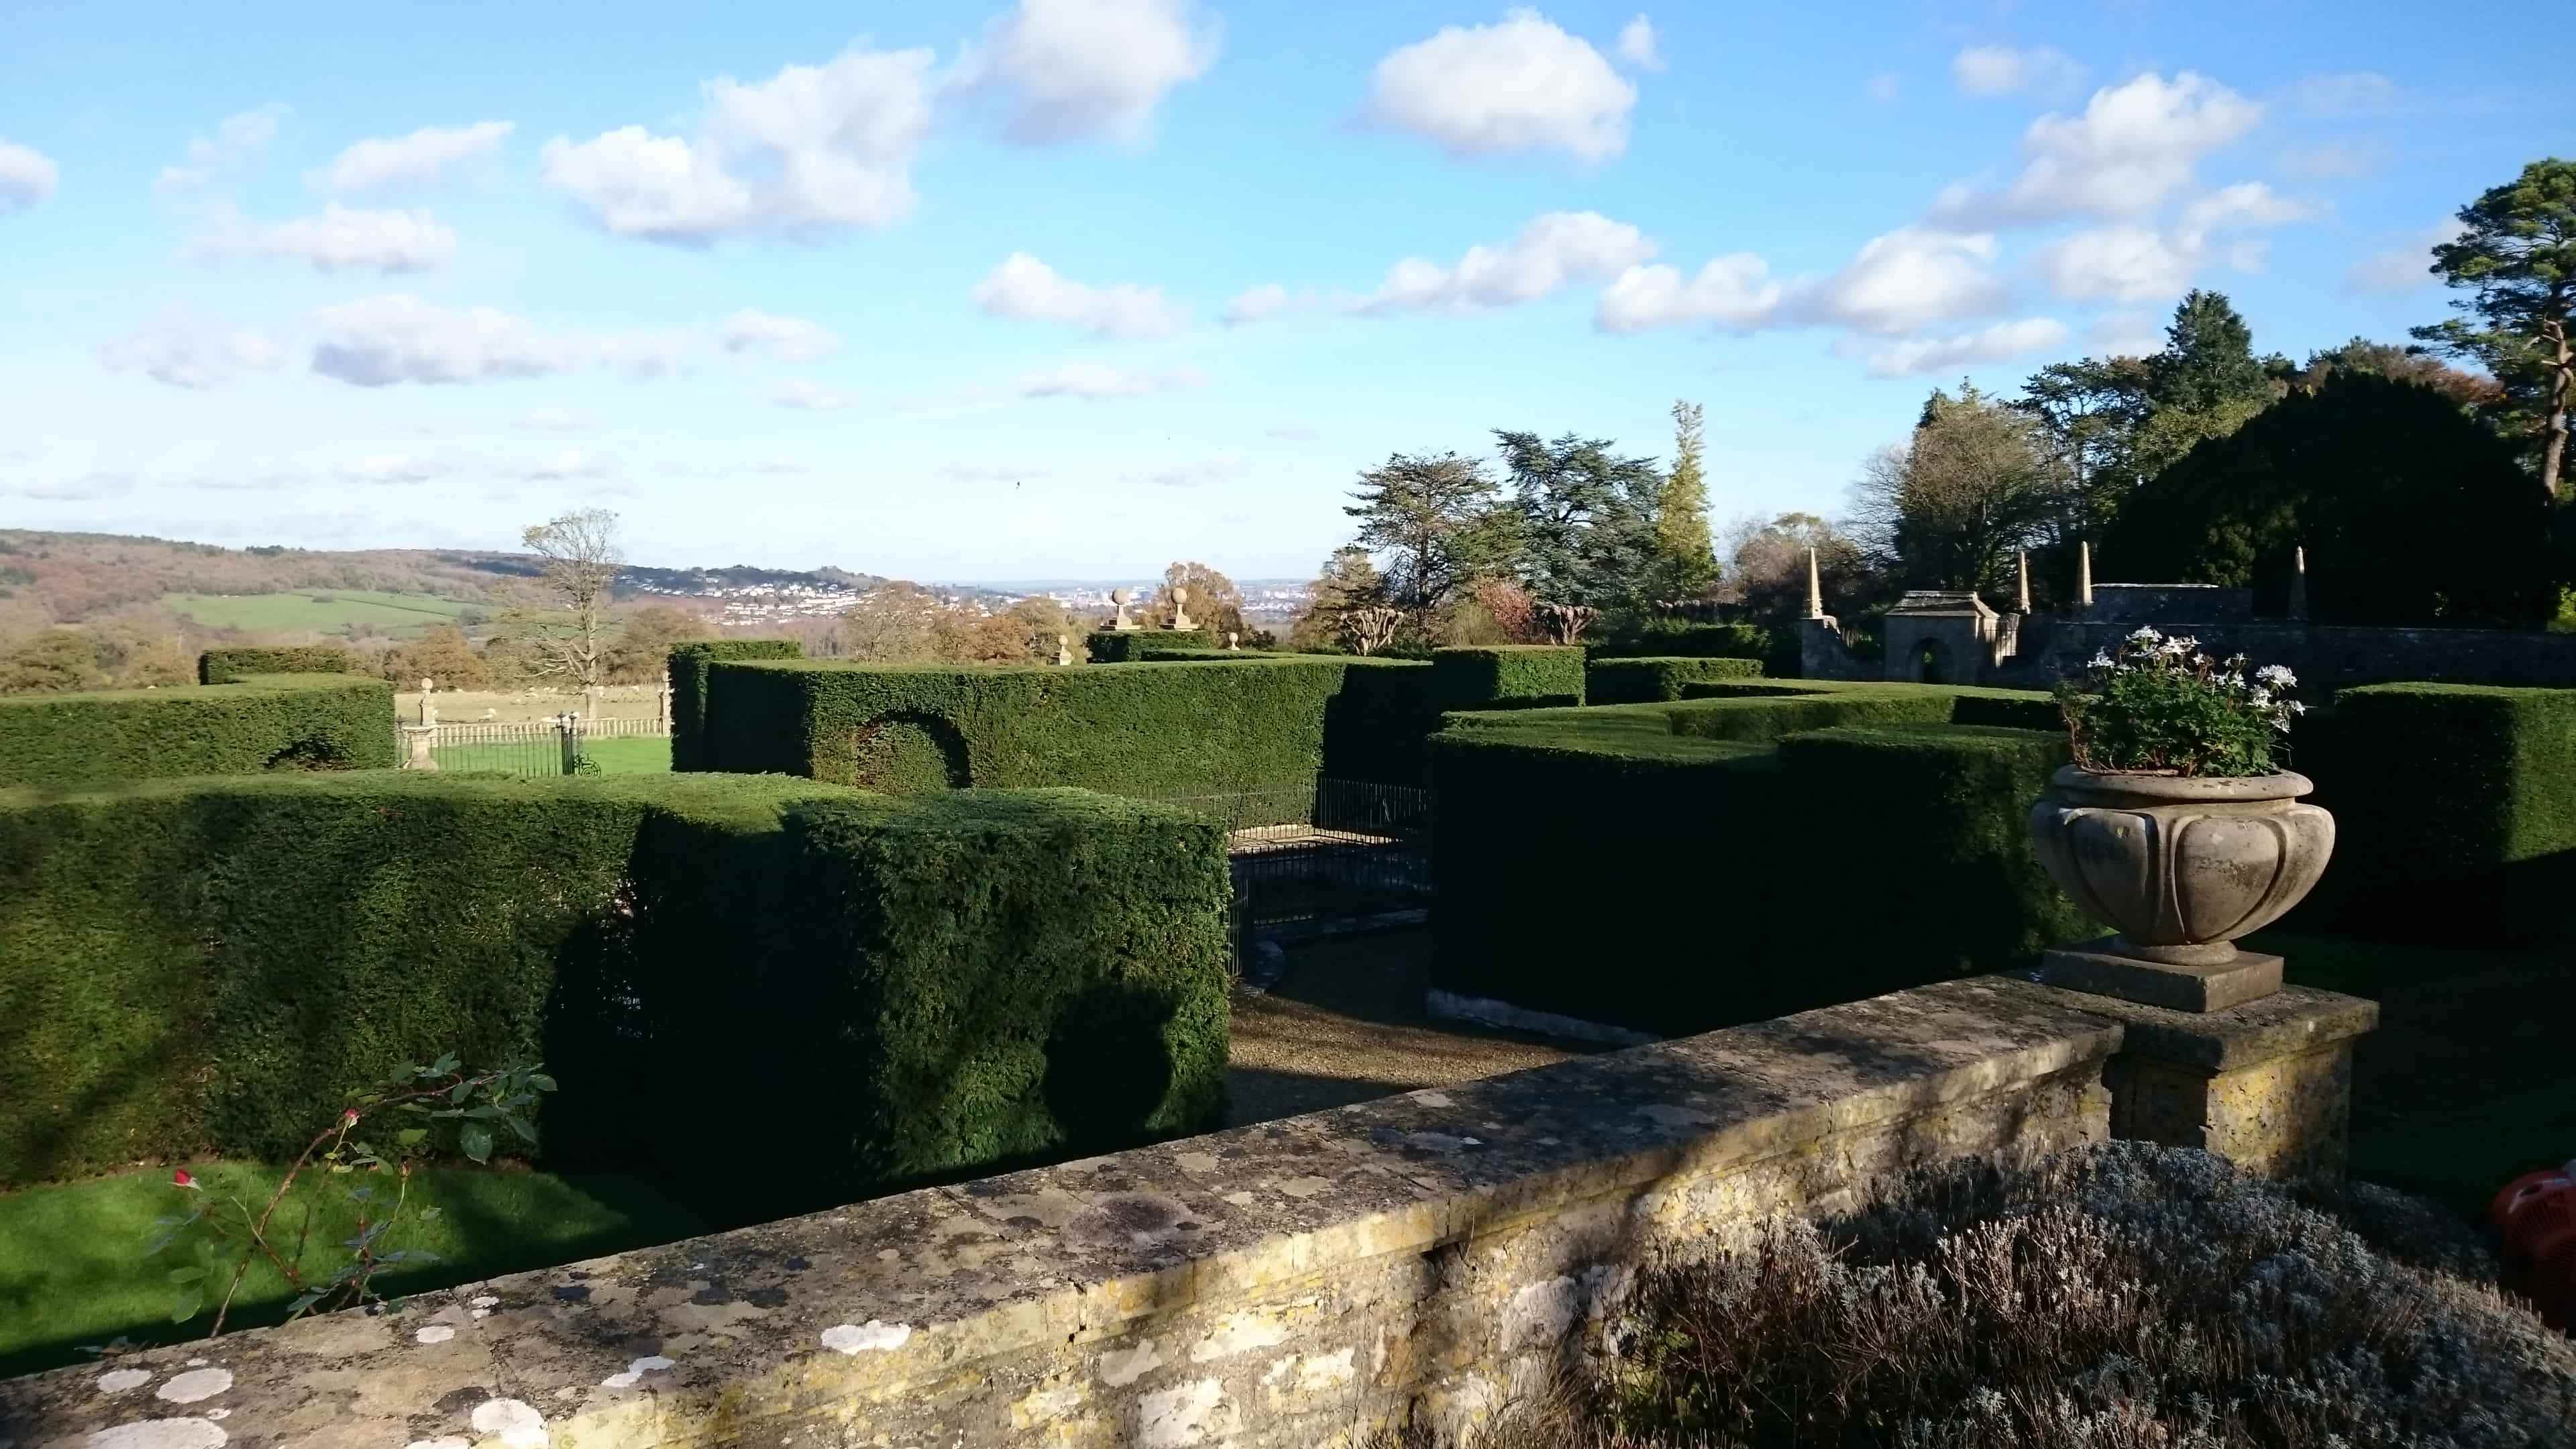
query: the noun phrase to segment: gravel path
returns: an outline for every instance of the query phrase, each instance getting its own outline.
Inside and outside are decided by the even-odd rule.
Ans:
[[[1415,930],[1323,940],[1290,950],[1288,970],[1272,993],[1260,996],[1238,995],[1233,1002],[1230,1118],[1234,1125],[1270,1120],[1426,1087],[1461,1082],[1558,1062],[1598,1047],[1436,1021],[1422,1010],[1430,941],[1427,931]]]

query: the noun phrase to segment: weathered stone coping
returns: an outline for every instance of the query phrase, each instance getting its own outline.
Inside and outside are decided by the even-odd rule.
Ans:
[[[2378,1002],[2305,986],[2286,985],[2273,993],[2214,1013],[2191,1012],[2090,994],[2072,997],[2085,1011],[2120,1021],[2125,1029],[2123,1051],[2130,1055],[2217,1072],[2229,1072],[2263,1062],[2344,1043],[2375,1029],[2380,1015]]]
[[[386,1311],[347,1313],[0,1383],[0,1445],[204,1449],[217,1445],[532,1446],[1346,1442],[1309,1422],[1317,1405],[1379,1423],[1429,1387],[1484,1384],[1477,1366],[1565,1339],[1594,1289],[1650,1226],[1703,1236],[1777,1206],[1846,1207],[1874,1175],[1935,1156],[2059,1147],[2107,1132],[2100,1076],[2123,1027],[2043,987],[1992,977],[1951,982],[1754,1025],[1027,1172],[894,1196],[805,1217],[421,1296]]]

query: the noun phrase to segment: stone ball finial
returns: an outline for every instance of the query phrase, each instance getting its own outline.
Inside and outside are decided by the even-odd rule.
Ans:
[[[1134,596],[1133,590],[1125,587],[1120,587],[1111,589],[1110,598],[1113,604],[1124,605],[1132,601]]]
[[[1172,591],[1175,602],[1179,604],[1185,604],[1189,596],[1189,590],[1185,587],[1175,586]]]

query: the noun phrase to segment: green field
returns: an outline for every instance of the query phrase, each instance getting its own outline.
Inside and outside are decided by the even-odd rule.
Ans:
[[[169,1169],[157,1168],[79,1183],[32,1188],[0,1196],[0,1377],[83,1360],[78,1348],[123,1336],[141,1343],[203,1336],[212,1321],[211,1305],[185,1325],[171,1323],[176,1297],[168,1274],[187,1258],[146,1255],[162,1215],[186,1211],[185,1193],[171,1186]],[[381,1282],[387,1295],[416,1292],[692,1236],[706,1229],[698,1219],[651,1189],[619,1176],[431,1168],[413,1178],[412,1201],[437,1206],[437,1217],[422,1222],[411,1212],[388,1247],[434,1254],[437,1260]],[[356,1219],[339,1180],[316,1178],[317,1193],[299,1186],[278,1220],[302,1228],[301,1204],[315,1205],[301,1268],[327,1273]],[[261,1261],[246,1276],[227,1328],[276,1321],[292,1294],[274,1268]],[[208,1196],[238,1194],[245,1202],[265,1203],[278,1169],[240,1163],[192,1164]]]
[[[560,743],[552,734],[541,734],[531,740],[447,746],[433,749],[433,757],[443,772],[488,771],[520,775],[560,774]],[[590,739],[583,744],[583,756],[595,763],[602,774],[661,773],[670,771],[670,740],[660,737]]]
[[[389,635],[408,638],[430,627],[455,623],[461,612],[475,604],[428,595],[346,590],[311,590],[294,592],[248,595],[168,594],[160,601],[173,611],[204,626],[258,632],[299,632],[336,633],[351,624],[368,624]]]

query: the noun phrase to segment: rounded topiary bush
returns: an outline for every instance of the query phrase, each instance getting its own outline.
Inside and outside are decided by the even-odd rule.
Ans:
[[[852,782],[864,788],[892,794],[921,794],[968,787],[970,781],[965,743],[954,726],[944,719],[929,715],[899,714],[880,718],[860,727],[854,735]]]

